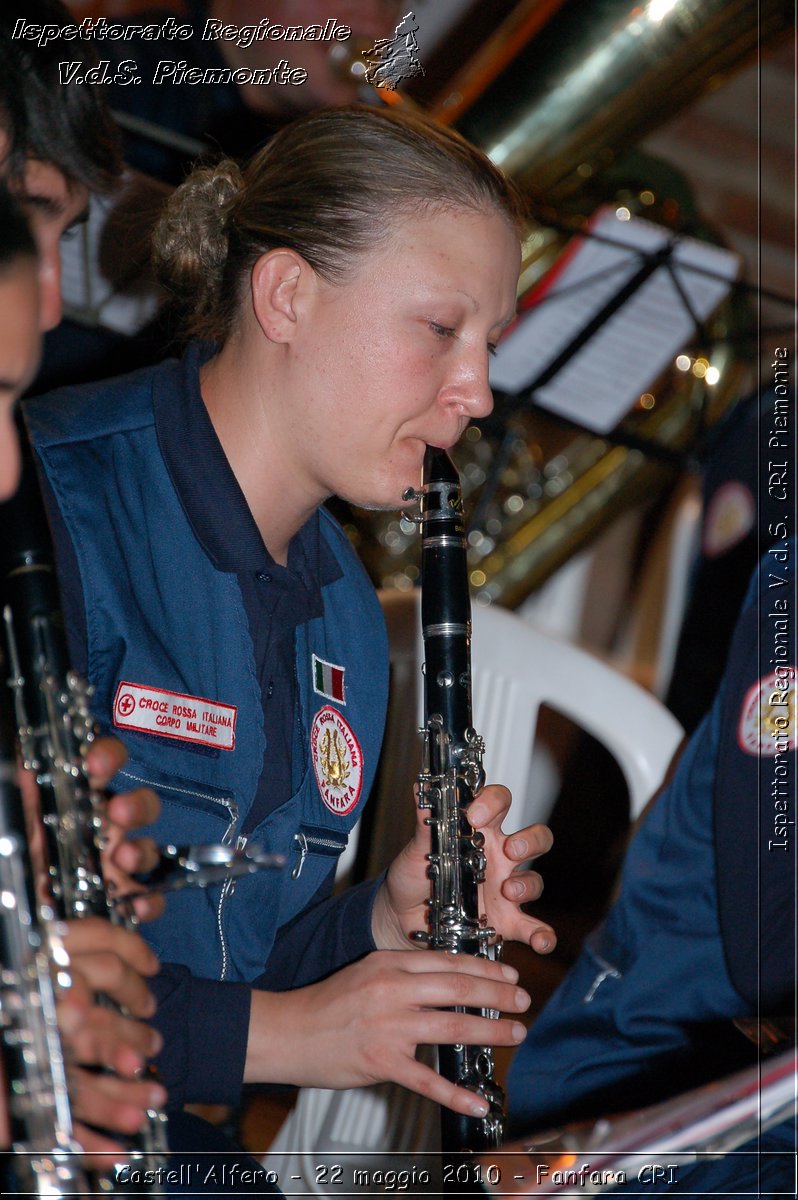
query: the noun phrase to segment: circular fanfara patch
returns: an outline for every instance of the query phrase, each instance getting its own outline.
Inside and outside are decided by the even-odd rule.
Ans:
[[[738,741],[741,749],[748,754],[769,757],[796,750],[796,685],[794,668],[785,668],[778,673],[773,672],[751,687],[744,698],[738,726]]]
[[[756,504],[750,489],[739,481],[731,481],[722,485],[710,500],[704,524],[703,542],[705,555],[709,558],[719,557],[729,551],[745,537],[753,527],[756,517]]]
[[[361,795],[363,776],[363,764],[361,748],[353,731],[348,723],[338,711],[330,706],[325,706],[316,715],[311,726],[310,737],[311,754],[318,787],[325,806],[334,814],[342,816],[350,812],[356,805]]]

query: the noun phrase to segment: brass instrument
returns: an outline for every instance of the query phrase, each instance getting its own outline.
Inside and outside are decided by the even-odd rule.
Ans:
[[[568,0],[520,46],[517,27],[520,16],[540,10],[538,0],[527,0],[511,19],[513,32],[500,28],[476,59],[446,88],[435,114],[471,139],[533,199],[555,202],[582,189],[585,181],[602,173],[643,136],[674,115],[773,36],[790,25],[793,14],[778,0],[650,0],[646,5],[623,0]],[[517,51],[498,78],[488,79],[486,66],[507,48],[512,37]]]
[[[792,13],[778,0],[651,0],[644,6],[628,0],[525,0],[437,95],[430,115],[455,127],[490,156],[528,195],[535,218],[526,238],[519,295],[523,297],[557,259],[568,233],[578,233],[597,205],[611,201],[686,233],[685,197],[674,202],[673,179],[662,176],[662,163],[623,163],[632,145],[745,60],[756,48],[790,25]],[[659,493],[676,477],[702,437],[748,384],[746,365],[730,339],[744,315],[739,304],[728,301],[689,351],[691,371],[672,369],[653,382],[635,410],[608,437],[597,437],[529,405],[529,397],[498,397],[495,416],[473,427],[453,453],[466,497],[480,517],[469,535],[469,579],[477,602],[517,605],[623,509]],[[378,587],[409,589],[417,580],[415,528],[403,518],[356,511],[340,515]],[[719,338],[711,351],[714,383],[706,382],[712,338]]]

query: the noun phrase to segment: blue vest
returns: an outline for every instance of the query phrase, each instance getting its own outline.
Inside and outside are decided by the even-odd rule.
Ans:
[[[630,846],[624,863],[622,891],[605,922],[591,935],[573,967],[531,1027],[524,1043],[515,1053],[508,1076],[509,1109],[515,1133],[524,1134],[570,1120],[641,1106],[662,1098],[662,1062],[691,1052],[690,1025],[745,1014],[747,1009],[728,978],[718,920],[713,848],[712,781],[720,720],[718,712],[701,725],[688,746],[670,786],[652,808]]]
[[[102,729],[122,738],[128,748],[129,761],[112,783],[116,791],[148,784],[161,796],[161,817],[149,831],[159,843],[235,842],[249,812],[268,751],[251,640],[237,578],[216,568],[196,539],[158,449],[152,397],[180,386],[179,364],[169,362],[122,379],[52,395],[27,406],[31,437],[74,546],[84,595],[89,680],[95,689],[95,714]],[[340,527],[322,510],[321,534],[342,568],[341,577],[322,588],[323,615],[296,628],[295,667],[301,717],[294,735],[293,796],[253,829],[247,842],[284,855],[287,866],[200,891],[191,889],[169,896],[166,915],[141,930],[163,961],[187,964],[195,975],[248,982],[262,972],[278,929],[308,906],[345,843],[372,785],[381,744],[387,697],[387,643],[381,610],[372,586]],[[123,703],[121,682],[137,685],[133,697],[173,694],[183,709],[198,698],[197,722],[205,710],[223,716],[216,729],[226,743],[233,740],[227,716],[236,714],[232,750],[172,736],[175,727],[145,732],[121,728],[115,704]],[[344,691],[319,676],[325,663],[343,669]]]

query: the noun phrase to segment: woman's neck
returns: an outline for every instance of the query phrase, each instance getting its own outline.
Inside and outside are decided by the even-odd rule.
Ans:
[[[248,354],[244,339],[229,340],[219,353],[202,367],[200,375],[201,394],[215,431],[268,550],[277,563],[286,566],[289,545],[294,535],[307,521],[323,499],[307,496],[297,482],[297,473],[283,452],[270,418],[269,394],[278,374]]]

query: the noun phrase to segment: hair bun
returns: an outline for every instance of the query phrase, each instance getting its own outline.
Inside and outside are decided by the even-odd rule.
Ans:
[[[222,159],[215,165],[198,172],[198,176],[206,175],[205,189],[207,193],[207,203],[217,211],[226,215],[240,192],[243,185],[243,175],[238,163],[231,159]]]
[[[254,265],[261,256],[282,247],[298,255],[328,285],[341,285],[364,267],[366,254],[387,246],[399,223],[424,215],[471,213],[501,216],[520,235],[523,209],[520,197],[490,160],[459,134],[429,118],[380,107],[351,106],[308,113],[277,131],[242,170],[230,159],[195,171],[174,195],[157,235],[159,277],[184,300],[183,327],[190,333],[222,344],[239,326],[251,296],[248,282]]]
[[[229,220],[231,212],[243,186],[243,175],[237,163],[230,159],[222,159],[217,164],[197,169],[171,195],[155,230],[153,240],[153,258],[156,275],[178,298],[189,302],[196,313],[209,312],[213,305],[227,259]]]

